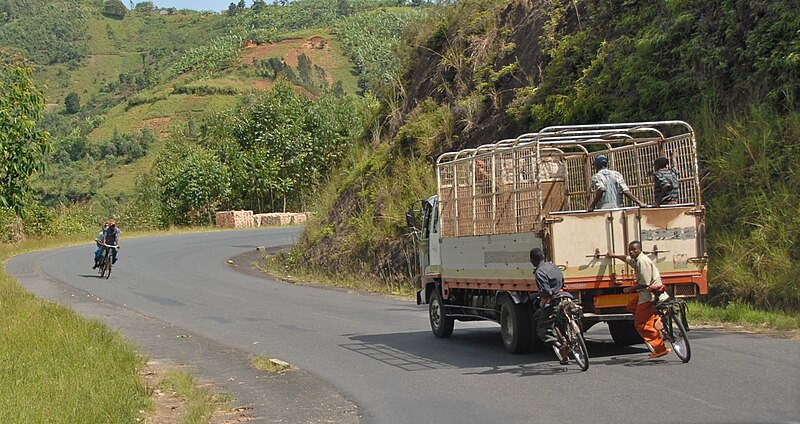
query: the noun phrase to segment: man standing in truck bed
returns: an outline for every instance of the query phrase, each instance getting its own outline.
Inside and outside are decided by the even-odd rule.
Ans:
[[[636,196],[632,194],[623,177],[619,172],[608,169],[608,158],[604,155],[600,155],[595,158],[595,167],[597,171],[591,179],[591,186],[594,197],[587,209],[590,212],[596,209],[608,209],[619,208],[621,205],[621,197],[623,194],[636,204],[642,207],[646,206],[645,202],[640,201]]]

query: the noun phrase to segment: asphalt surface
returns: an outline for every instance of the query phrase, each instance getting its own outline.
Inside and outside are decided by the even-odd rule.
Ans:
[[[227,260],[254,251],[257,246],[280,246],[294,242],[301,230],[287,229],[231,231],[123,240],[119,263],[109,280],[99,279],[91,269],[92,245],[29,254],[8,260],[6,268],[39,297],[69,305],[83,315],[102,319],[134,341],[148,356],[189,365],[204,379],[233,394],[237,404],[249,409],[247,413],[262,422],[473,423],[587,422],[602,423],[800,423],[800,341],[702,329],[691,330],[692,361],[683,365],[674,354],[650,361],[643,346],[615,348],[603,324],[595,326],[586,335],[592,365],[584,374],[574,365],[560,366],[551,353],[508,355],[503,349],[498,326],[492,322],[458,323],[451,339],[435,339],[430,332],[426,306],[379,296],[284,283],[237,270],[242,263],[228,264]],[[273,356],[293,364],[300,370],[275,377],[247,367],[249,355]]]

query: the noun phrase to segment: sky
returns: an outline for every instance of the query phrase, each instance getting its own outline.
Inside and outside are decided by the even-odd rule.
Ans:
[[[154,5],[160,8],[165,8],[174,7],[178,9],[208,10],[218,12],[223,10],[227,10],[231,2],[238,3],[238,0],[232,1],[234,0],[151,0]],[[252,4],[252,0],[246,0],[248,8]],[[144,0],[134,0],[134,4],[139,2]],[[130,2],[122,0],[126,5]]]

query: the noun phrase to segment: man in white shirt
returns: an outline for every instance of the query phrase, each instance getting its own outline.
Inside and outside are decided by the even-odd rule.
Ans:
[[[631,241],[628,246],[629,256],[615,254],[608,252],[606,256],[612,258],[623,260],[634,269],[636,277],[636,285],[624,288],[623,293],[637,292],[640,296],[628,305],[628,309],[634,313],[634,326],[639,334],[653,349],[650,358],[657,358],[671,352],[666,346],[656,326],[661,320],[655,310],[655,302],[665,299],[656,296],[651,289],[657,289],[663,285],[659,271],[647,255],[643,255],[640,241]],[[661,292],[660,296],[667,297],[666,293]]]
[[[595,158],[595,167],[597,171],[591,179],[592,191],[594,194],[593,200],[587,208],[590,212],[596,209],[608,209],[619,208],[621,205],[621,197],[623,194],[640,207],[646,207],[645,203],[639,200],[636,196],[632,194],[623,177],[619,172],[608,169],[608,158],[604,155],[600,155]]]

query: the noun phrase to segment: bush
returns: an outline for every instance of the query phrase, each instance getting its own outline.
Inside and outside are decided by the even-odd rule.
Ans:
[[[103,7],[103,15],[113,19],[122,20],[125,16],[127,12],[127,9],[121,0],[106,0]]]
[[[78,95],[74,92],[70,92],[65,98],[64,102],[65,108],[67,114],[74,114],[80,111],[80,100]]]

